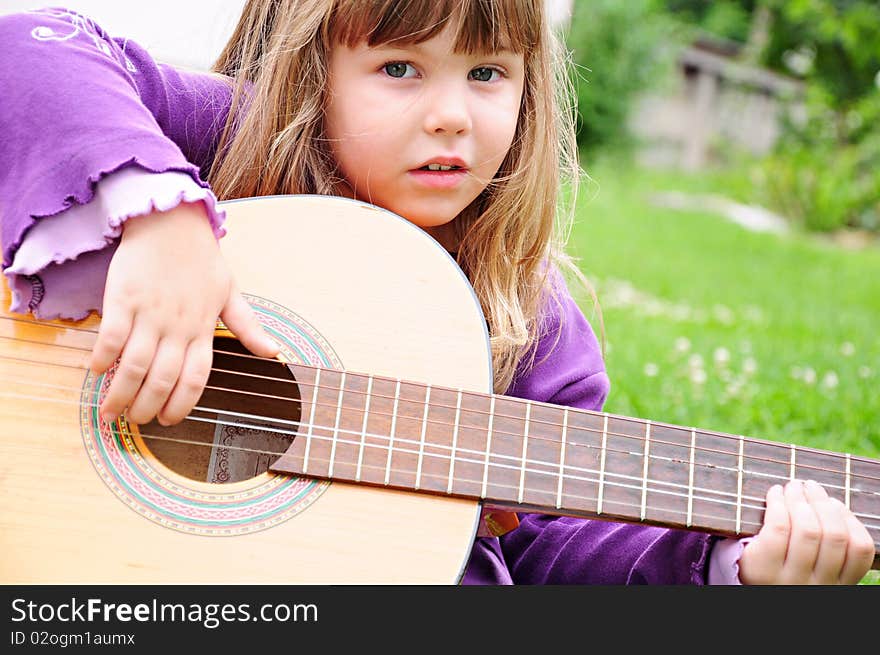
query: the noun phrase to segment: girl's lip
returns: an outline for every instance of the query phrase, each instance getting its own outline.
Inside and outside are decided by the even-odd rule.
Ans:
[[[419,169],[410,170],[409,174],[420,184],[430,188],[443,189],[448,189],[453,188],[462,182],[465,178],[468,170],[460,167],[459,169],[440,171],[434,171]]]
[[[423,168],[431,164],[438,164],[444,166],[455,166],[462,169],[468,168],[466,162],[460,158],[452,156],[442,156],[440,157],[436,157],[424,162],[415,168],[415,169]]]

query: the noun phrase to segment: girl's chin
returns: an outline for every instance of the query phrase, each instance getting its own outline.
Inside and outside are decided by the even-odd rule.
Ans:
[[[455,217],[441,217],[431,216],[427,217],[421,216],[417,216],[413,217],[405,214],[400,214],[410,222],[432,235],[439,231],[442,231],[444,227],[450,224]]]
[[[452,222],[460,211],[451,211],[438,212],[439,207],[432,207],[427,211],[422,207],[402,206],[390,204],[388,205],[380,205],[406,219],[415,225],[429,232],[433,229],[439,228]]]

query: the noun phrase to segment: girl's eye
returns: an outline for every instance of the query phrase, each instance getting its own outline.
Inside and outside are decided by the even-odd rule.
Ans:
[[[476,81],[485,82],[495,81],[498,78],[492,76],[500,76],[500,71],[494,68],[488,67],[479,67],[470,71],[469,78]]]
[[[414,77],[415,73],[415,69],[409,64],[402,62],[393,62],[384,65],[383,69],[389,77],[398,78]]]

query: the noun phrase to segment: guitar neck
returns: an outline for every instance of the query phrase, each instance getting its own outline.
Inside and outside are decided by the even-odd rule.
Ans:
[[[729,536],[755,535],[762,523],[765,495],[770,486],[794,479],[812,479],[823,485],[830,495],[844,502],[866,525],[875,542],[875,569],[880,562],[880,461],[770,441],[513,398],[300,365],[290,365],[301,391],[301,428],[289,450],[271,466],[273,471],[474,499],[509,509],[683,528]]]

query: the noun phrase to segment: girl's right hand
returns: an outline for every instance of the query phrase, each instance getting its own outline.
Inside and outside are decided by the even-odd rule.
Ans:
[[[100,409],[105,420],[112,421],[124,411],[130,421],[140,425],[156,417],[162,425],[171,425],[182,421],[196,404],[204,389],[212,366],[214,332],[218,316],[254,355],[273,358],[278,352],[278,346],[262,328],[252,310],[237,289],[206,216],[202,203],[183,203],[171,210],[130,218],[125,222],[120,243],[110,263],[103,300],[103,315],[90,363],[93,374],[105,373],[119,357],[119,364]]]

